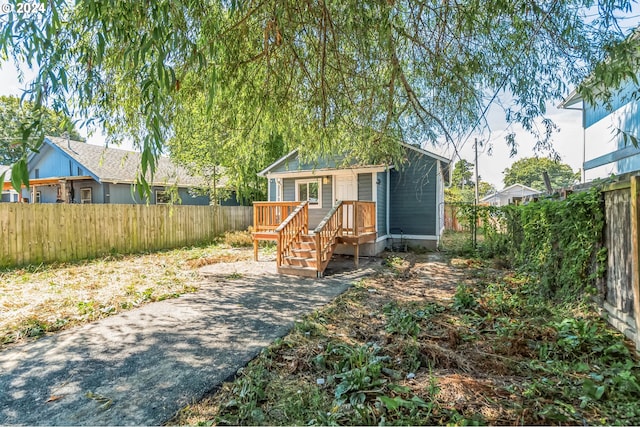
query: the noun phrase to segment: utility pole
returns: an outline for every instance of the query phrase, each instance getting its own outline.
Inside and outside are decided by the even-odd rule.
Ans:
[[[475,251],[477,244],[477,238],[478,216],[479,193],[478,170],[478,141],[476,137],[475,139],[474,149],[475,153],[475,160],[474,164],[475,168],[475,194],[473,210],[473,224],[472,228],[473,234],[473,247]]]
[[[475,204],[478,205],[479,203],[479,192],[478,171],[478,141],[476,137],[475,140],[475,191]]]

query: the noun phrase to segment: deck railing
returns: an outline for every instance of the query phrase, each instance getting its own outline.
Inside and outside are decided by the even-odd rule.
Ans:
[[[254,232],[272,232],[293,212],[295,208],[299,206],[301,202],[254,202],[253,205],[254,210],[253,227]]]
[[[356,237],[363,234],[375,232],[376,230],[376,213],[375,202],[355,201],[344,201],[342,204],[344,222],[343,225],[344,234]]]
[[[305,201],[301,203],[297,202],[297,206],[289,215],[275,230],[277,234],[277,256],[276,261],[277,267],[281,267],[283,263],[284,258],[290,254],[294,242],[298,241],[300,235],[308,233],[308,202]]]
[[[337,237],[341,235],[343,230],[343,202],[339,201],[336,204],[327,214],[314,230],[314,234],[316,250],[316,269],[322,275],[333,253],[334,246],[335,246]]]

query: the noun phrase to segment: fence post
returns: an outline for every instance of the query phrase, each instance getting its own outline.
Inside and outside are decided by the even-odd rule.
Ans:
[[[635,339],[636,348],[640,350],[640,176],[634,176],[630,178],[631,189],[631,227],[632,249],[632,278],[631,282],[633,293],[633,301],[634,317],[636,326]]]

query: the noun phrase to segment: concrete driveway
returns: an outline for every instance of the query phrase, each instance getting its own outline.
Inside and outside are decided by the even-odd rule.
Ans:
[[[182,407],[199,399],[232,376],[269,344],[289,331],[296,319],[326,304],[343,292],[355,281],[373,272],[376,262],[361,262],[360,270],[351,270],[352,262],[341,267],[340,263],[332,263],[328,276],[320,280],[276,275],[273,261],[209,265],[200,271],[211,280],[197,292],[174,299],[150,304],[97,322],[45,337],[35,342],[10,348],[0,353],[0,424],[39,425],[159,425],[169,419]]]

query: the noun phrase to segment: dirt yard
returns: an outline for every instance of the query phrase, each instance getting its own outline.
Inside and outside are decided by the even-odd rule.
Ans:
[[[225,384],[220,391],[199,403],[183,409],[169,424],[272,425],[307,424],[369,425],[374,424],[457,424],[468,425],[579,424],[640,423],[640,411],[636,404],[637,392],[618,387],[621,366],[626,366],[625,374],[636,382],[640,375],[639,365],[620,336],[597,317],[594,311],[581,305],[556,311],[548,301],[529,298],[532,291],[525,279],[507,270],[494,269],[477,260],[449,259],[439,252],[422,255],[387,253],[374,276],[360,281],[330,305],[302,320],[292,332],[242,370],[234,382]]]

